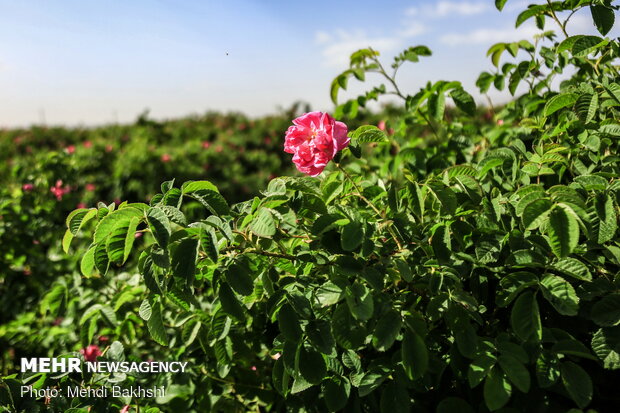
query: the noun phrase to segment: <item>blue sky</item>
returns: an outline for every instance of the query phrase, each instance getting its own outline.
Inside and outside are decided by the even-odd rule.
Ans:
[[[86,125],[133,121],[139,113],[148,108],[152,117],[160,119],[177,117],[209,110],[241,111],[253,116],[271,113],[298,100],[309,102],[316,110],[333,110],[328,94],[331,80],[346,67],[349,54],[358,48],[372,46],[388,59],[410,45],[425,44],[433,50],[434,56],[401,71],[400,80],[405,92],[412,93],[429,80],[461,80],[469,91],[475,92],[474,82],[480,72],[491,68],[485,52],[495,42],[530,38],[536,31],[530,23],[514,30],[515,15],[529,2],[508,0],[505,12],[498,13],[491,0],[329,1],[317,0],[312,2],[232,0],[226,1],[184,1],[142,0],[124,1],[64,0],[60,1],[0,0],[0,127],[22,126],[43,121],[47,124]],[[585,10],[576,15],[568,31],[574,34],[593,31],[589,13]],[[491,98],[498,101],[505,100],[505,95],[494,93]],[[619,35],[616,29],[610,35]]]

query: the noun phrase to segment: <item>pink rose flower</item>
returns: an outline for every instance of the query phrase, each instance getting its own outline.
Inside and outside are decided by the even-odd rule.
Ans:
[[[87,140],[83,142],[83,146],[86,148],[91,148],[93,146],[92,142]]]
[[[50,190],[55,196],[58,201],[61,201],[63,196],[66,194],[71,192],[71,188],[68,186],[64,186],[63,188],[63,181],[61,180],[57,180],[55,186],[51,187]]]
[[[161,161],[165,163],[169,162],[171,160],[171,156],[168,154],[166,153],[161,156]]]
[[[130,409],[130,405],[126,405],[118,412],[121,413],[128,413]]]
[[[383,120],[381,120],[379,121],[377,126],[380,130],[385,131],[386,127],[386,122]]]
[[[204,149],[208,149],[211,145],[212,144],[208,141],[203,141],[202,144],[202,148]]]
[[[72,154],[74,153],[76,148],[75,145],[70,145],[66,147],[66,151],[68,154]]]
[[[293,125],[288,128],[285,138],[284,151],[293,154],[293,161],[299,171],[311,176],[317,176],[323,171],[325,167],[334,157],[338,151],[343,149],[348,145],[350,140],[347,136],[347,127],[344,123],[334,120],[329,114],[321,112],[309,112],[293,120]]]
[[[90,183],[86,184],[85,187],[86,191],[92,192],[95,191],[96,187],[94,184]]]
[[[100,349],[97,345],[90,345],[85,348],[81,349],[80,352],[84,357],[85,360],[90,362],[94,362],[96,361],[98,356],[102,355],[102,353]]]
[[[25,192],[29,192],[33,190],[34,189],[34,185],[30,183],[27,183],[22,185],[22,190]]]
[[[86,203],[82,202],[79,202],[76,206],[77,209],[80,209],[87,208],[87,207]]]

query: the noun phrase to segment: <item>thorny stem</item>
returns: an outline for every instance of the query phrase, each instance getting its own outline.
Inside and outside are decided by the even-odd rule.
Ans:
[[[354,195],[358,197],[368,204],[368,205],[380,218],[386,222],[386,227],[392,238],[395,242],[399,251],[403,249],[402,245],[398,239],[391,225],[391,221],[387,217],[385,211],[381,211],[369,200],[362,194],[362,190],[348,173],[339,163],[335,163],[336,167],[341,171],[342,171],[345,176],[352,184],[357,192]]]

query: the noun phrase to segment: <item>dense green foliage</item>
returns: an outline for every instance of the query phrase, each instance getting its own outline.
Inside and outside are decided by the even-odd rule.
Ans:
[[[338,106],[335,114],[351,121],[369,101],[391,93],[403,98],[403,114],[387,123],[393,135],[367,124],[350,132],[352,143],[319,178],[283,176],[271,180],[257,197],[230,204],[221,186],[205,180],[169,180],[147,203],[127,202],[77,209],[68,216],[61,248],[80,257],[73,274],[58,279],[39,304],[40,315],[64,318],[35,343],[53,356],[95,343],[108,347],[104,359],[185,360],[192,366],[191,374],[147,376],[5,376],[0,403],[21,411],[43,405],[41,401],[11,397],[22,381],[41,387],[50,383],[125,384],[154,381],[168,389],[167,397],[153,400],[51,399],[52,410],[81,412],[95,403],[99,411],[137,403],[166,411],[464,411],[614,411],[620,408],[620,396],[616,390],[620,368],[620,239],[617,228],[620,199],[619,143],[620,77],[615,63],[620,53],[619,41],[596,36],[567,36],[565,31],[570,12],[585,7],[602,37],[613,27],[615,9],[608,2],[576,0],[533,5],[519,15],[517,26],[532,18],[542,30],[559,23],[561,34],[543,30],[535,39],[495,45],[488,52],[497,71],[481,74],[477,84],[483,93],[491,87],[524,92],[484,122],[470,94],[457,82],[435,81],[411,96],[398,88],[397,73],[399,66],[431,55],[423,45],[406,49],[387,70],[374,50],[364,49],[352,54],[350,68],[335,79],[330,91],[335,102],[351,77],[364,81],[366,73],[380,73],[387,82]],[[0,328],[2,335],[29,343],[37,314],[31,312]],[[563,74],[558,91],[551,81]]]

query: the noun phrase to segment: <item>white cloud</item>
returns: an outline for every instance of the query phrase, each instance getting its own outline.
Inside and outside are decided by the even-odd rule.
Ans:
[[[440,42],[451,46],[477,44],[486,44],[490,45],[499,42],[505,42],[516,41],[524,39],[530,39],[536,34],[541,32],[534,25],[525,25],[515,29],[511,28],[505,29],[477,29],[468,33],[449,33],[440,37]]]
[[[468,16],[483,13],[491,9],[490,4],[483,2],[476,2],[462,1],[458,2],[452,1],[440,1],[431,6],[417,7],[412,7],[406,10],[405,15],[412,16],[438,18],[457,15],[464,16]]]
[[[405,38],[414,37],[424,33],[427,31],[427,27],[421,23],[413,22],[399,32],[399,35]]]
[[[362,31],[350,32],[343,30],[339,30],[333,35],[329,35],[324,32],[325,36],[317,33],[316,38],[318,44],[327,44],[323,49],[324,64],[328,66],[337,67],[341,68],[348,65],[350,55],[355,51],[364,48],[371,47],[384,53],[389,53],[397,50],[401,44],[401,38],[397,36],[393,37],[369,37]]]

